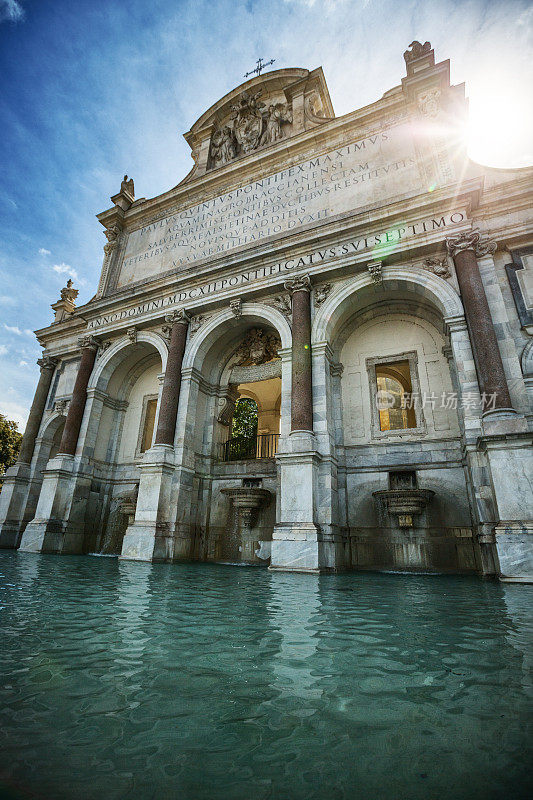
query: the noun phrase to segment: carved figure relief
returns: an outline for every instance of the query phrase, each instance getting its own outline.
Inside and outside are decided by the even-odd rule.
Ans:
[[[238,102],[231,107],[230,122],[222,126],[214,132],[211,139],[209,156],[210,168],[219,167],[231,161],[238,156],[252,152],[259,147],[273,143],[283,138],[283,125],[292,123],[292,114],[289,105],[284,103],[271,103],[267,108],[265,104],[259,100],[262,89],[251,95],[247,91],[243,92]]]
[[[234,364],[238,366],[259,365],[272,360],[278,357],[278,351],[281,346],[281,340],[277,334],[264,332],[262,329],[255,328],[250,330],[236,351]]]
[[[441,93],[440,89],[436,88],[422,94],[418,98],[418,105],[421,113],[427,117],[434,118],[438,116],[440,108],[439,104],[439,100]]]
[[[260,145],[270,144],[283,138],[282,129],[282,123],[292,123],[292,114],[287,104],[278,103],[269,105],[266,121],[266,126],[260,140]]]
[[[316,308],[320,307],[325,301],[330,293],[332,288],[331,284],[325,284],[315,288],[314,299],[314,304]]]
[[[445,279],[447,279],[451,277],[446,258],[440,259],[433,257],[427,257],[424,262],[425,267],[432,271],[436,275]]]
[[[234,316],[238,318],[242,315],[242,300],[239,298],[230,301],[230,309]]]
[[[268,305],[272,306],[278,310],[290,321],[292,317],[292,308],[290,295],[285,294],[283,295],[278,295],[271,299],[266,301]]]

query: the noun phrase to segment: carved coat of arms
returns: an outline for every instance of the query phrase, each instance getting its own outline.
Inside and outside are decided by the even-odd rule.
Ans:
[[[257,100],[263,91],[260,90],[253,95],[249,95],[246,91],[241,95],[238,104],[232,106],[233,113],[231,117],[234,121],[233,129],[236,141],[241,152],[246,153],[250,152],[258,147],[263,129],[263,111],[265,108],[265,104]]]

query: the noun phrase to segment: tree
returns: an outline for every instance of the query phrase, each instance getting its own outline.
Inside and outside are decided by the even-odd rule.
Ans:
[[[249,398],[242,398],[237,401],[233,415],[231,439],[229,445],[228,458],[231,460],[255,457],[258,420],[258,411],[256,402]]]
[[[22,439],[22,435],[18,430],[18,426],[16,422],[7,419],[4,415],[0,413],[0,487],[1,485],[1,478],[7,469],[15,463],[19,453]]]
[[[253,399],[247,398],[240,398],[236,404],[232,422],[232,437],[247,438],[254,438],[257,436],[258,414],[257,404]]]

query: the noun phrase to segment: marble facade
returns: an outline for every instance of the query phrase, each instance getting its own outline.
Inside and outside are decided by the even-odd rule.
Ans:
[[[413,43],[404,55],[405,73],[398,84],[373,104],[336,118],[322,70],[280,69],[250,79],[209,108],[185,135],[195,165],[174,188],[153,199],[136,198],[133,180],[126,175],[108,210],[98,215],[105,234],[102,271],[96,296],[76,308],[76,290],[69,284],[53,307],[54,322],[35,333],[44,350],[39,381],[18,463],[8,471],[0,499],[0,546],[29,552],[68,553],[116,552],[126,559],[244,561],[278,570],[310,572],[377,569],[472,573],[513,581],[533,581],[532,338],[533,169],[495,170],[469,161],[462,136],[466,104],[464,87],[449,84],[449,61],[437,63],[429,43]],[[376,367],[403,363],[420,403],[410,428],[383,429],[376,400]],[[261,438],[276,445],[236,460],[223,457],[238,396],[258,401]],[[392,514],[377,497],[410,480],[432,501],[412,515]]]

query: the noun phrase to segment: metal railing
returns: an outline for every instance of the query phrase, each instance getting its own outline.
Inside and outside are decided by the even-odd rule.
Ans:
[[[255,459],[272,458],[276,455],[279,434],[262,434],[255,437],[233,437],[221,445],[221,461],[231,461],[247,459]]]

